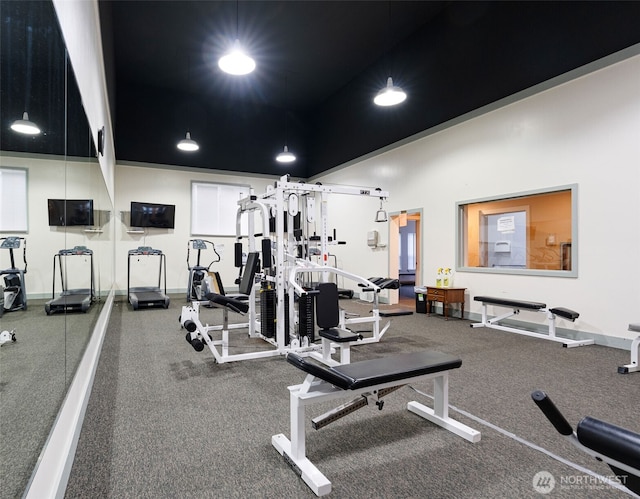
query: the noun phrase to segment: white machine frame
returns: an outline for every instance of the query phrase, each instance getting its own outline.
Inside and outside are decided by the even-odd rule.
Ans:
[[[299,338],[296,329],[297,319],[294,295],[301,296],[307,293],[298,280],[304,275],[317,274],[320,282],[327,282],[331,275],[341,276],[362,285],[374,295],[371,316],[347,318],[345,313],[341,313],[341,328],[354,324],[372,323],[372,331],[370,336],[358,340],[358,344],[377,342],[382,338],[390,323],[381,328],[377,298],[382,288],[365,278],[329,265],[329,247],[337,242],[330,237],[327,222],[327,203],[330,194],[352,195],[384,199],[388,198],[388,192],[368,187],[326,185],[291,182],[286,174],[262,195],[256,195],[251,188],[249,196],[238,201],[236,224],[237,242],[248,239],[248,252],[260,251],[256,237],[269,235],[269,217],[272,212],[276,220],[275,243],[272,248],[275,258],[275,265],[266,264],[266,269],[256,277],[256,281],[269,283],[276,290],[276,330],[273,339],[260,333],[261,322],[256,309],[256,282],[249,297],[248,321],[242,324],[228,324],[226,308],[224,312],[224,324],[212,326],[200,322],[200,306],[194,302],[191,306],[183,306],[180,321],[192,320],[198,329],[191,335],[199,334],[212,352],[218,363],[261,358],[285,354],[290,351],[311,355],[328,364],[345,363],[350,361],[349,343],[327,343],[324,338],[321,345],[309,344],[306,336]],[[306,222],[315,222],[316,212],[316,196],[320,196],[320,234],[313,240],[319,247],[320,264],[307,258],[300,258],[297,254],[300,244],[295,238],[292,230],[285,231],[285,212],[288,219],[288,227],[293,228],[295,216],[299,213],[304,216]],[[263,350],[238,354],[229,354],[229,330],[247,328],[249,338],[260,338],[273,346],[273,350]],[[289,309],[289,330],[285,332],[285,302],[287,293]],[[222,338],[214,341],[208,336],[210,331],[222,331]],[[242,217],[247,217],[248,237],[242,233]],[[340,352],[340,361],[335,361],[330,357],[337,348]],[[286,343],[287,335],[291,341]]]
[[[619,367],[617,372],[621,374],[626,374],[640,371],[639,359],[640,345],[640,336],[632,340],[630,351],[630,357],[631,355],[630,363]],[[629,324],[629,331],[640,332],[640,324]]]
[[[381,390],[432,379],[434,383],[434,408],[430,408],[416,401],[412,401],[407,404],[408,410],[429,421],[448,430],[470,442],[475,443],[481,440],[481,433],[449,417],[448,388],[449,379],[447,370],[354,390],[342,390],[309,373],[302,384],[289,386],[290,398],[290,440],[283,434],[273,435],[271,441],[276,450],[298,469],[301,477],[318,497],[331,493],[331,482],[306,456],[305,410],[307,406],[336,399],[356,397],[360,395],[376,403]]]
[[[556,336],[556,315],[547,308],[525,308],[525,310],[533,312],[541,312],[545,313],[548,320],[548,333],[546,334],[501,324],[500,322],[508,318],[519,314],[522,309],[515,306],[510,307],[509,305],[492,303],[482,301],[482,317],[481,322],[471,324],[471,328],[485,327],[514,333],[537,338],[563,343],[563,347],[569,348],[594,344],[594,339],[576,340]],[[512,308],[512,310],[501,315],[489,319],[487,309],[488,305],[501,307]]]

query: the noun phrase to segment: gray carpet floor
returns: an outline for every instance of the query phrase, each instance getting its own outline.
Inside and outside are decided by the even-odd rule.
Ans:
[[[567,349],[554,342],[494,330],[469,328],[470,321],[415,314],[391,318],[391,327],[379,343],[352,348],[352,361],[386,356],[393,353],[429,349],[459,355],[464,364],[450,375],[450,416],[482,432],[482,440],[475,445],[406,411],[406,402],[416,399],[430,406],[430,399],[420,393],[431,394],[430,382],[401,389],[387,396],[383,410],[368,406],[316,432],[307,420],[307,457],[330,479],[333,489],[330,498],[540,498],[533,486],[534,476],[541,471],[551,472],[556,482],[549,498],[630,497],[627,493],[592,478],[586,470],[607,476],[614,475],[607,467],[579,451],[558,435],[529,398],[534,389],[545,389],[574,426],[586,414],[640,432],[637,404],[640,392],[640,375],[617,375],[616,366],[629,362],[629,352],[598,346]],[[289,435],[289,404],[287,386],[301,382],[305,375],[280,357],[216,365],[208,349],[196,353],[185,340],[178,321],[184,296],[173,296],[170,308],[133,311],[125,301],[115,303],[65,497],[70,498],[243,498],[316,497],[271,445],[271,436],[278,433]],[[354,313],[367,314],[371,305],[354,300],[341,300],[341,306]],[[248,347],[245,333],[232,333],[232,353]],[[222,311],[208,309],[201,312],[202,322],[219,323]],[[307,411],[308,419],[330,408],[318,404]],[[266,342],[251,343],[251,348],[266,348]]]
[[[75,312],[46,315],[44,305],[47,300],[29,300],[27,309],[4,313],[0,321],[0,330],[15,330],[17,341],[3,344],[0,348],[0,498],[21,497],[50,431],[102,307],[101,301],[96,303],[85,313]]]

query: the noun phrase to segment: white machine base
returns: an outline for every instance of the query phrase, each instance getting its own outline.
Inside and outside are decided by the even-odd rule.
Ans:
[[[618,367],[618,373],[622,374],[626,374],[640,371],[639,361],[640,345],[640,335],[632,341],[630,352],[631,358],[629,364]],[[629,324],[629,331],[640,331],[640,324]]]

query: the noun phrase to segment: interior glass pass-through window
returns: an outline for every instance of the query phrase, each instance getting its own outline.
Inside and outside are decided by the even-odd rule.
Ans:
[[[458,223],[458,240],[457,271],[545,275],[577,277],[577,229],[576,225],[577,185],[569,185],[550,189],[457,203]]]

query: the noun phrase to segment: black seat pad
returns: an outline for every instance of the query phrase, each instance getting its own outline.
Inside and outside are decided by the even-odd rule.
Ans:
[[[461,359],[448,354],[432,351],[421,351],[401,354],[330,367],[314,363],[294,353],[288,353],[287,361],[304,371],[328,382],[339,388],[353,390],[390,382],[408,380],[412,378],[460,367],[462,363]]]
[[[475,296],[474,300],[480,302],[511,307],[519,309],[524,309],[539,310],[547,307],[545,303],[528,301],[506,299],[506,298],[489,297],[485,296]]]
[[[351,331],[340,329],[333,328],[331,329],[322,329],[318,332],[320,336],[334,342],[341,343],[356,341],[361,338],[359,335]]]

